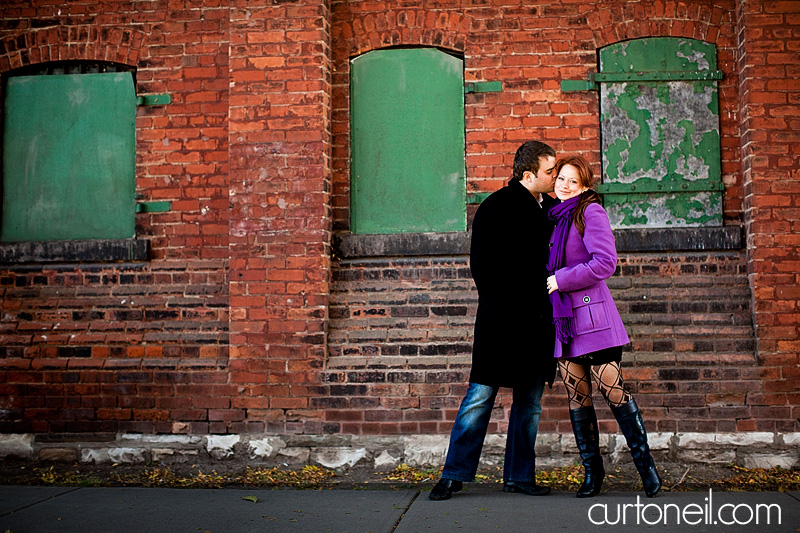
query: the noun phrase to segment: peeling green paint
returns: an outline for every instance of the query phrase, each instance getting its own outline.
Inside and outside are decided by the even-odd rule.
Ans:
[[[714,221],[721,219],[722,212],[721,194],[712,191],[708,192],[633,194],[604,195],[604,206],[607,210],[612,227],[686,227],[716,225]]]
[[[604,200],[614,227],[655,227],[721,225],[721,179],[717,82],[712,80],[671,80],[667,81],[610,81],[600,83],[603,162],[603,184],[635,184],[624,193],[607,187]],[[618,43],[600,51],[602,73],[708,70],[716,68],[716,53],[714,45],[688,39],[654,38]],[[691,190],[680,192],[684,183],[693,183]],[[651,191],[646,193],[632,192],[635,188]]]
[[[713,44],[691,39],[661,37],[640,39],[615,44],[603,49],[600,56],[602,72],[638,72],[657,71],[661,72],[688,71],[699,71],[715,69],[717,61],[716,49]]]

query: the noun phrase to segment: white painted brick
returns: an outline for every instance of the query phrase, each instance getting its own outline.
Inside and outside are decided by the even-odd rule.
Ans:
[[[375,468],[381,470],[391,470],[395,468],[400,465],[401,461],[400,457],[395,457],[390,454],[387,450],[383,450],[376,458],[375,456],[374,464]]]
[[[286,447],[278,451],[275,457],[276,461],[283,463],[285,465],[301,465],[308,464],[310,459],[310,449],[303,447]]]
[[[731,433],[717,434],[716,441],[719,443],[728,444],[736,446],[773,446],[775,439],[775,434],[767,432],[742,432],[740,433]]]
[[[224,459],[233,456],[234,452],[233,447],[240,441],[241,437],[238,435],[210,435],[206,437],[206,448],[209,454],[216,459]]]
[[[800,433],[786,433],[780,435],[782,438],[784,444],[788,446],[796,448],[800,448]]]
[[[676,448],[678,461],[683,462],[694,462],[727,463],[735,460],[736,454],[734,446],[729,442],[726,443],[724,438],[719,434],[691,433],[677,433],[678,440]]]
[[[126,441],[134,441],[143,444],[171,444],[184,445],[197,444],[202,442],[203,436],[177,435],[155,435],[128,433],[118,435],[117,440]]]
[[[770,469],[776,467],[780,467],[786,469],[792,469],[800,464],[800,459],[797,452],[793,453],[789,452],[777,452],[773,453],[745,453],[741,458],[741,464],[746,468],[757,468]]]
[[[428,466],[436,466],[443,465],[449,443],[449,435],[415,435],[417,436],[403,436],[404,462],[411,466],[417,467]]]
[[[25,459],[31,458],[33,454],[33,435],[29,434],[0,434],[0,458],[13,457]]]
[[[99,464],[107,463],[128,464],[136,464],[145,462],[145,450],[142,448],[120,447],[114,448],[85,448],[81,450],[81,462]]]
[[[185,449],[159,448],[151,448],[151,459],[153,462],[174,463],[178,463],[195,462],[199,454],[199,450],[193,449],[189,450]]]
[[[281,450],[285,449],[287,445],[284,440],[279,437],[266,437],[268,438],[249,440],[249,445],[251,456],[255,458],[266,459],[272,458],[275,455]]]
[[[365,448],[333,447],[320,447],[311,450],[311,460],[327,468],[337,469],[347,466],[352,467],[366,458],[367,452]]]

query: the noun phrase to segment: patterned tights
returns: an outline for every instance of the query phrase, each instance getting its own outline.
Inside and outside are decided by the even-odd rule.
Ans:
[[[568,394],[570,409],[576,409],[593,405],[592,400],[592,387],[589,372],[593,376],[599,390],[606,401],[611,406],[618,407],[630,401],[632,397],[624,388],[619,363],[615,362],[591,366],[565,360],[561,360],[559,364],[561,375]]]

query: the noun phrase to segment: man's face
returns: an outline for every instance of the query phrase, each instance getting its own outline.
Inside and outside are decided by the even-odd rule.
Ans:
[[[536,174],[532,172],[524,172],[522,184],[533,194],[546,193],[554,192],[556,158],[552,156],[542,156],[539,160],[539,168]]]
[[[537,173],[537,178],[543,188],[540,192],[546,193],[553,192],[556,175],[555,174],[556,158],[552,156],[544,156],[539,158],[539,169]]]

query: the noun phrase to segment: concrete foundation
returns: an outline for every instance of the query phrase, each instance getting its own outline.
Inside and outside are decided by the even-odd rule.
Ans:
[[[41,439],[36,435],[22,434],[0,434],[0,457],[47,462],[79,462],[87,464],[115,463],[121,464],[157,463],[166,465],[179,463],[206,464],[223,462],[247,464],[253,466],[283,466],[296,467],[310,464],[336,470],[346,470],[360,465],[380,471],[389,471],[401,464],[417,467],[434,467],[443,465],[448,445],[448,435],[374,436],[325,436],[303,435],[266,436],[246,435],[213,435],[203,436],[127,434],[110,436],[63,435],[56,439],[51,435]],[[664,433],[650,432],[649,441],[653,455],[662,460],[690,464],[702,463],[723,464],[731,463],[749,468],[800,467],[800,434],[763,432],[720,434],[694,433]],[[539,434],[537,445],[537,464],[542,467],[568,466],[578,458],[573,436],[553,433]],[[602,451],[612,463],[630,462],[627,445],[621,434],[600,435]],[[484,466],[501,465],[504,459],[505,435],[487,435],[481,459]]]

